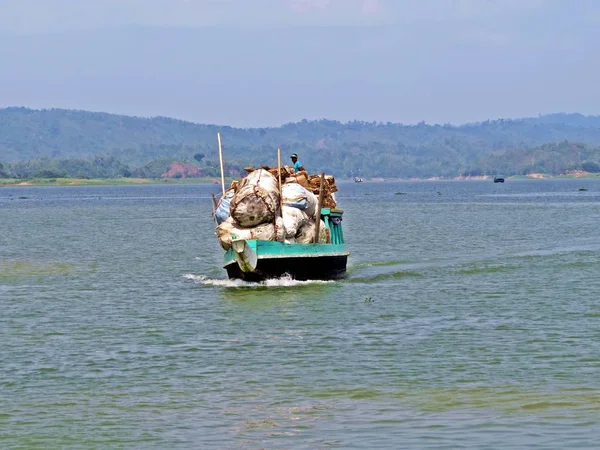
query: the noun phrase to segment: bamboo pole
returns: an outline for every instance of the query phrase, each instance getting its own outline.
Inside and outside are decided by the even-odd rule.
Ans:
[[[214,193],[212,195],[212,201],[213,217],[215,221],[215,223],[217,223],[216,212],[218,204]]]
[[[282,195],[281,171],[281,151],[278,147],[278,175],[279,187],[280,205],[281,215],[282,213],[282,208],[283,204]]]
[[[221,177],[222,193],[224,197],[225,195],[225,190],[224,171],[223,160],[222,151],[222,147],[220,133],[217,133],[219,151],[220,167],[221,173]]]
[[[279,198],[280,216],[283,220],[283,205],[282,192],[281,171],[281,151],[278,147],[277,153],[278,159],[278,172]],[[285,233],[284,231],[283,240],[284,242],[285,240]]]
[[[317,213],[316,220],[316,233],[314,241],[315,243],[319,243],[320,224],[321,220],[321,211],[324,199],[324,192],[325,174],[323,171],[321,175],[320,186],[319,197]]]

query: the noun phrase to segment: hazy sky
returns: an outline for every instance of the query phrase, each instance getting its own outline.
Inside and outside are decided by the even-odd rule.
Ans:
[[[86,109],[140,115],[167,115],[195,121],[246,126],[271,125],[308,118],[378,120],[382,121],[456,123],[502,117],[518,117],[554,112],[600,113],[600,99],[598,50],[600,46],[600,1],[594,0],[0,0],[0,106],[56,107]]]
[[[348,24],[381,24],[414,25],[420,23],[460,23],[474,29],[501,26],[526,19],[541,20],[539,26],[551,26],[554,21],[566,20],[598,23],[600,8],[595,0],[0,0],[0,26],[5,31],[27,33],[97,28],[119,25],[186,26],[225,25],[248,26],[261,26],[315,24],[325,25]]]

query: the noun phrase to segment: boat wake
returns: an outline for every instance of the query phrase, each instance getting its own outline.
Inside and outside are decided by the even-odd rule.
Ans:
[[[206,286],[232,288],[245,288],[286,287],[305,286],[322,284],[324,285],[334,283],[334,280],[325,281],[321,280],[311,280],[303,281],[295,280],[289,276],[284,276],[279,278],[269,279],[262,282],[248,282],[240,280],[222,279],[211,278],[207,276],[203,275],[185,274],[184,278],[192,281],[197,284],[201,284]]]

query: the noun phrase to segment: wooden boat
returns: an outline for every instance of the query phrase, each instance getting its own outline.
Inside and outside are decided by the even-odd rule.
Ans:
[[[327,243],[319,242],[304,244],[265,240],[236,239],[233,235],[231,241],[231,246],[224,255],[224,267],[230,279],[240,279],[246,281],[258,282],[271,278],[278,278],[286,275],[298,280],[327,280],[343,278],[346,272],[347,259],[349,255],[345,245],[342,227],[343,210],[339,209],[323,207],[324,199],[325,173],[321,173],[319,195],[315,224],[315,241],[319,241],[321,223],[325,224],[329,232],[329,238]],[[225,189],[222,150],[220,133],[217,133],[221,171],[221,180],[223,199],[226,194]],[[278,148],[279,195],[281,196],[281,154]],[[213,195],[213,215],[216,221],[217,202]],[[280,202],[280,213],[283,206]]]
[[[346,272],[347,259],[349,255],[345,245],[342,227],[343,211],[338,209],[321,208],[321,218],[329,230],[331,242],[327,243],[299,244],[260,240],[233,240],[231,248],[224,255],[224,266],[230,279],[240,279],[246,281],[256,282],[271,278],[278,278],[287,275],[296,280],[329,280],[343,278]]]
[[[505,179],[501,177],[495,177],[494,179],[494,183],[504,183]]]

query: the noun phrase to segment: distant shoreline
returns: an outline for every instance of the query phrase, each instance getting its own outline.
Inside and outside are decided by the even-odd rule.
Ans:
[[[96,179],[60,178],[40,179],[0,179],[0,187],[61,186],[81,186],[138,185],[183,184],[213,184],[220,185],[220,179],[211,177],[209,178],[163,178],[159,179],[145,178],[118,178]],[[391,182],[444,181],[493,181],[494,177],[490,176],[474,176],[470,177],[457,177],[449,178],[441,177],[419,178],[384,178],[378,177],[364,178],[364,182]],[[600,179],[600,173],[577,172],[559,175],[533,174],[505,177],[505,181],[532,180],[575,179]],[[352,179],[338,178],[339,182],[352,182]],[[233,180],[227,177],[226,183],[227,185]]]
[[[142,178],[117,178],[95,179],[63,178],[54,178],[44,179],[40,178],[30,179],[0,179],[0,187],[17,187],[40,186],[91,186],[114,185],[129,185],[174,184],[220,184],[220,180],[212,177],[210,178],[164,178],[160,179]]]
[[[574,179],[600,179],[600,173],[576,172],[573,173],[554,175],[536,173],[525,175],[516,175],[508,177],[503,177],[505,181],[532,180]],[[439,177],[417,178],[385,178],[381,177],[363,178],[364,181],[375,182],[426,181],[494,181],[494,176],[458,176],[456,177]]]

